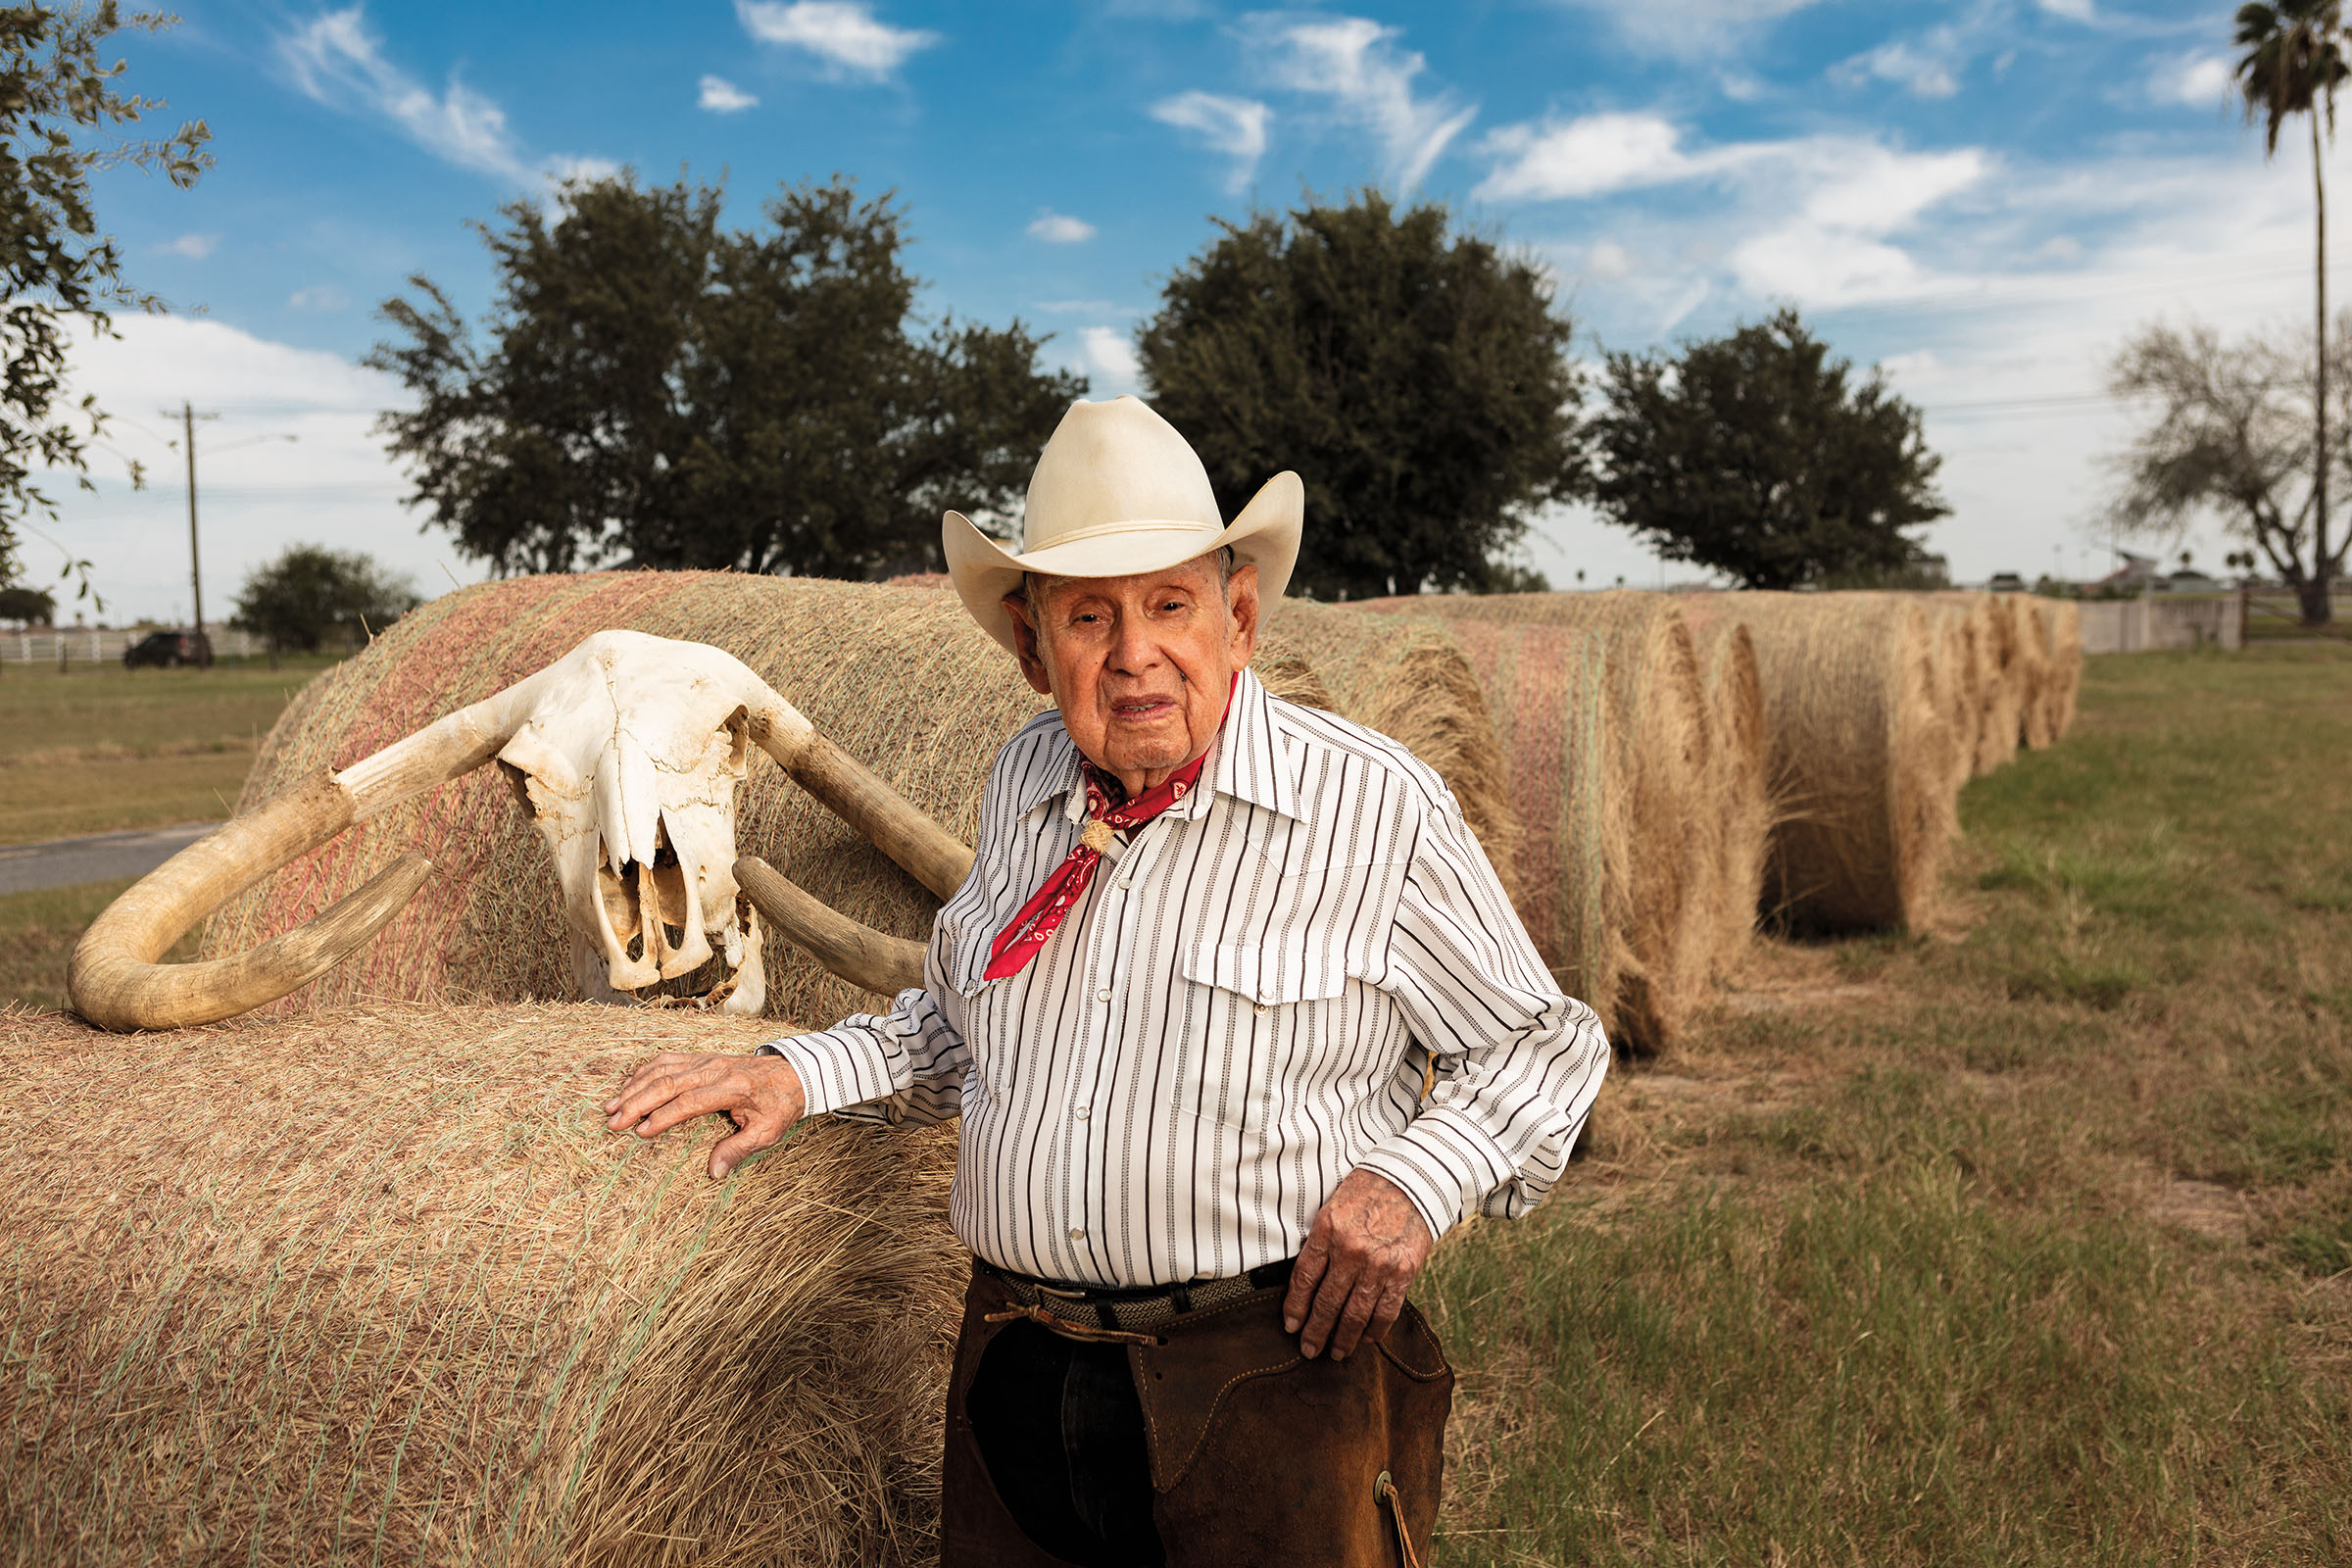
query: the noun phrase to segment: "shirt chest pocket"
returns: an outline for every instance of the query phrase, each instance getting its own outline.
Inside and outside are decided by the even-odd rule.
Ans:
[[[1186,981],[1211,988],[1250,1005],[1255,1015],[1263,1016],[1277,1009],[1337,999],[1344,993],[1348,976],[1342,953],[1320,944],[1202,943],[1186,952],[1180,969]]]

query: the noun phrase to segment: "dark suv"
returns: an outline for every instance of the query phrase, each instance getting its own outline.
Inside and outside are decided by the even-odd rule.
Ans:
[[[182,630],[164,630],[151,633],[124,650],[122,661],[126,669],[149,665],[164,667],[191,665],[208,667],[214,662],[209,638],[203,634]]]

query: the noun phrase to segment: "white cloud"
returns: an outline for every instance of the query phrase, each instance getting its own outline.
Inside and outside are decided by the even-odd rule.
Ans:
[[[1480,150],[1496,161],[1494,169],[1473,192],[1477,199],[1493,201],[1579,199],[1690,178],[1707,172],[1707,162],[1687,157],[1680,148],[1680,130],[1660,116],[1643,113],[1602,113],[1563,122],[1548,117],[1540,122],[1499,127],[1485,137]]]
[[[290,309],[309,312],[332,312],[344,309],[349,303],[348,296],[341,290],[331,285],[315,285],[295,291],[287,300]]]
[[[1610,23],[1625,42],[1641,53],[1684,59],[1722,59],[1738,53],[1780,19],[1817,4],[1821,0],[1566,0],[1567,5],[1598,15]]]
[[[199,431],[203,565],[208,618],[221,616],[245,575],[294,542],[366,551],[430,595],[484,574],[460,559],[445,533],[419,534],[416,517],[400,505],[410,486],[371,428],[380,411],[410,401],[397,380],[332,354],[270,340],[215,319],[118,315],[119,338],[82,339],[74,346],[73,385],[122,416],[109,429],[110,442],[147,463],[149,488],[132,493],[116,469],[94,465],[95,496],[63,484],[65,538],[92,562],[109,621],[187,615],[187,516],[179,455],[162,442],[176,433],[153,413],[158,404],[186,400],[222,417]]]
[[[1276,86],[1330,98],[1341,117],[1369,130],[1380,140],[1395,178],[1401,186],[1415,186],[1446,147],[1476,116],[1476,107],[1457,108],[1450,93],[1416,99],[1413,80],[1427,68],[1422,54],[1396,47],[1402,30],[1360,18],[1297,18],[1263,15],[1246,19],[1243,38],[1265,77]]]
[[[1610,240],[1602,240],[1589,247],[1585,254],[1583,270],[1586,275],[1609,281],[1625,277],[1634,271],[1640,260],[1622,245]]]
[[[911,54],[940,43],[943,35],[931,30],[895,27],[876,19],[869,5],[851,0],[736,0],[736,14],[745,30],[760,41],[803,50],[822,61],[832,75],[881,80],[891,77]]]
[[[1832,76],[1854,86],[1872,77],[1905,86],[1917,96],[1930,99],[1949,98],[1959,91],[1959,74],[1965,67],[1969,52],[1961,36],[1949,25],[1933,29],[1916,44],[1896,39],[1833,67]]]
[[[2212,111],[2229,107],[2234,77],[2230,61],[2223,56],[2195,52],[2163,58],[2152,63],[2147,84],[2148,95],[2158,104]]]
[[[498,104],[452,77],[444,93],[436,95],[386,59],[380,40],[368,29],[361,5],[324,13],[276,40],[278,58],[299,89],[313,100],[345,113],[379,116],[399,127],[413,142],[448,162],[518,183],[537,183],[585,167],[611,172],[616,166],[594,159],[553,159],[536,167],[525,157]]]
[[[164,253],[197,261],[207,259],[217,249],[220,236],[216,233],[186,233],[157,247]]]
[[[2036,0],[2042,12],[2068,20],[2087,24],[2096,20],[2094,5],[2094,0]]]
[[[1051,244],[1079,244],[1092,239],[1097,233],[1096,225],[1074,217],[1044,210],[1027,226],[1027,233],[1032,237]]]
[[[1106,325],[1088,325],[1079,329],[1082,366],[1093,380],[1096,394],[1136,390],[1140,385],[1140,366],[1132,343],[1125,333]]]
[[[714,74],[706,74],[700,77],[698,107],[721,115],[737,113],[756,107],[760,101],[757,97],[739,88],[726,79]]]
[[[1248,188],[1267,145],[1270,109],[1263,103],[1193,90],[1152,104],[1149,114],[1156,121],[1192,132],[1200,143],[1234,160],[1226,181],[1228,191],[1238,194]]]

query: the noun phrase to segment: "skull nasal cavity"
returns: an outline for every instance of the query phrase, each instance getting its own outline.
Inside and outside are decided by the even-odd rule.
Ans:
[[[684,869],[667,835],[665,824],[658,825],[654,860],[650,869],[631,859],[614,869],[609,856],[599,856],[599,888],[613,934],[632,957],[653,956],[636,944],[639,937],[653,934],[660,949],[674,950],[685,934],[690,891]],[[657,918],[665,930],[656,933],[646,932],[643,890],[650,884]]]

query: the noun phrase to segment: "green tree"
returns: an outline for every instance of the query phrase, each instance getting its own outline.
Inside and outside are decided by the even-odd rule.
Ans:
[[[13,622],[25,625],[53,623],[55,614],[55,597],[48,592],[21,587],[0,587],[0,623]]]
[[[2120,483],[2107,517],[2115,532],[2177,541],[2197,515],[2210,511],[2233,533],[2251,542],[2300,599],[2307,623],[2327,619],[2326,584],[2345,569],[2349,538],[2328,549],[2317,526],[2321,473],[2352,465],[2351,420],[2315,420],[2312,406],[2320,386],[2332,381],[2340,407],[2346,388],[2344,347],[2352,322],[2341,322],[2333,334],[2336,375],[2322,377],[2309,340],[2258,334],[2227,343],[2209,325],[2149,325],[2121,350],[2108,370],[2111,393],[2150,409],[2154,416],[2126,450],[2109,460]],[[2310,443],[2325,430],[2333,446],[2317,462]]]
[[[1273,472],[1295,468],[1306,484],[1308,524],[1294,584],[1318,598],[1350,598],[1437,589],[1523,586],[1531,575],[1506,560],[1535,510],[1569,493],[1575,478],[1574,412],[1580,384],[1568,353],[1573,323],[1555,309],[1547,276],[1533,263],[1474,234],[1454,232],[1443,205],[1397,207],[1371,190],[1346,202],[1218,223],[1222,236],[1169,278],[1160,311],[1139,335],[1142,374],[1154,406],[1200,452],[1228,516]]]
[[[2318,346],[2311,362],[2319,382],[2310,407],[2315,428],[2309,451],[2313,465],[2311,527],[2316,570],[2299,588],[2304,624],[2324,624],[2331,618],[2330,564],[2341,556],[2328,551],[2328,362],[2323,129],[2332,138],[2336,90],[2352,70],[2344,56],[2341,0],[2278,0],[2278,4],[2247,3],[2236,12],[2234,41],[2241,52],[2234,75],[2249,123],[2259,118],[2264,122],[2266,159],[2275,155],[2284,121],[2296,113],[2310,117],[2317,232],[2315,334]]]
[[[1039,450],[1085,380],[1039,370],[1040,340],[1016,322],[1003,330],[943,320],[925,327],[914,316],[919,281],[903,269],[903,212],[887,197],[863,203],[848,179],[787,187],[765,205],[763,228],[731,231],[720,223],[721,190],[685,182],[643,190],[627,175],[567,185],[553,212],[526,201],[502,208],[503,226],[484,229],[499,294],[480,344],[443,291],[422,275],[382,311],[406,341],[378,345],[367,362],[399,376],[417,404],[380,419],[392,451],[413,466],[415,496],[465,553],[502,572],[566,570],[613,563],[855,577],[941,566],[938,518],[945,507],[1000,515],[1014,507]]]
[[[365,553],[336,551],[317,545],[297,544],[288,547],[278,558],[250,573],[235,598],[232,624],[269,639],[273,654],[282,651],[316,652],[329,641],[348,644],[382,629],[420,602],[410,580],[387,571]]]
[[[1679,354],[1608,354],[1603,378],[1606,408],[1590,420],[1591,497],[1607,518],[1648,537],[1663,556],[1729,573],[1748,587],[1771,589],[1897,578],[1927,564],[1912,530],[1949,513],[1932,484],[1941,460],[1924,444],[1919,410],[1887,390],[1877,368],[1852,385],[1850,362],[1832,357],[1790,309],[1763,322],[1740,326],[1726,337],[1686,343]]]
[[[207,125],[191,121],[167,139],[124,137],[115,131],[164,105],[117,90],[125,63],[101,57],[110,37],[124,29],[158,31],[176,20],[157,13],[122,14],[112,0],[90,6],[17,4],[0,7],[0,586],[16,577],[23,533],[31,514],[55,515],[55,503],[33,478],[40,469],[67,470],[87,490],[87,447],[99,437],[106,416],[90,396],[74,401],[67,389],[69,325],[76,321],[113,336],[111,309],[161,310],[161,302],[124,281],[118,242],[100,232],[88,183],[92,172],[126,165],[161,173],[184,189],[210,165]],[[82,594],[89,593],[86,563],[70,562],[66,571],[82,570]]]

